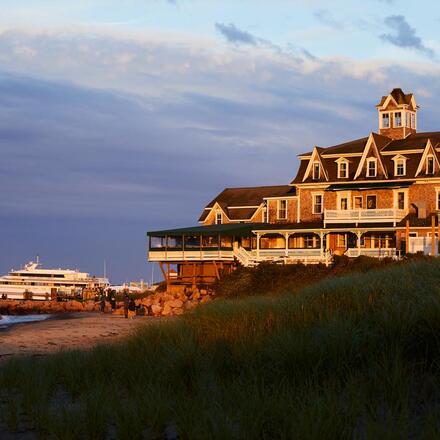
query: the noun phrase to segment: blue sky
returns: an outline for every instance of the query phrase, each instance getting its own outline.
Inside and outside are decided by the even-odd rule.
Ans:
[[[105,258],[114,282],[151,277],[145,261],[145,232],[150,229],[194,225],[202,207],[225,187],[286,183],[296,174],[296,155],[317,145],[326,146],[364,136],[378,127],[374,104],[395,86],[415,93],[421,108],[418,127],[422,130],[438,130],[440,77],[438,28],[440,21],[440,9],[436,3],[383,0],[326,2],[320,1],[193,1],[189,0],[105,1],[0,1],[0,146],[2,153],[0,164],[0,238],[4,252],[0,256],[0,272],[16,267],[40,253],[45,264],[76,267],[99,274]]]

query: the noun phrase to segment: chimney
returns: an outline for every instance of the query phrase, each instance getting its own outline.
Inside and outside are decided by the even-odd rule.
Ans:
[[[427,213],[426,202],[419,202],[416,204],[417,208],[417,215],[418,219],[426,219],[427,217]]]

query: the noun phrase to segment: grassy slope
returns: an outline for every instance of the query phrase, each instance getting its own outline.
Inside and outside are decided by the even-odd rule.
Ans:
[[[88,353],[66,353],[39,359],[13,361],[0,368],[0,388],[6,397],[1,413],[12,430],[16,426],[21,410],[28,415],[34,428],[45,438],[105,438],[106,433],[113,432],[120,438],[160,438],[166,429],[174,426],[183,439],[258,439],[317,439],[440,438],[439,366],[440,356],[440,260],[425,260],[326,280],[306,287],[299,294],[220,301],[200,308],[196,312],[160,326],[148,326],[134,338],[119,346],[98,348]]]

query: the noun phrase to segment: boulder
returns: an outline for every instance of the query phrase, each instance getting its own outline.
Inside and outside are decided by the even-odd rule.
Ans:
[[[172,308],[166,303],[163,308],[162,310],[162,314],[163,316],[167,316],[171,314]]]
[[[167,305],[172,308],[182,308],[183,306],[183,301],[182,301],[179,299],[176,299],[169,301],[165,303],[165,306],[167,306]]]
[[[156,316],[158,315],[162,312],[162,308],[161,306],[157,304],[153,304],[152,306],[151,304],[151,313]]]
[[[182,315],[184,313],[184,309],[182,308],[174,308],[172,311],[173,315]]]

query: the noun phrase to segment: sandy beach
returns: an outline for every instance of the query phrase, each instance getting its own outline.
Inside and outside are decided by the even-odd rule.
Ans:
[[[129,335],[133,331],[140,326],[160,322],[162,318],[136,316],[132,319],[126,319],[122,316],[91,313],[76,313],[65,315],[61,315],[54,318],[39,322],[14,325],[0,332],[0,361],[16,356],[26,355],[39,356],[61,350],[82,349],[88,349],[98,344],[105,343],[111,343]]]

